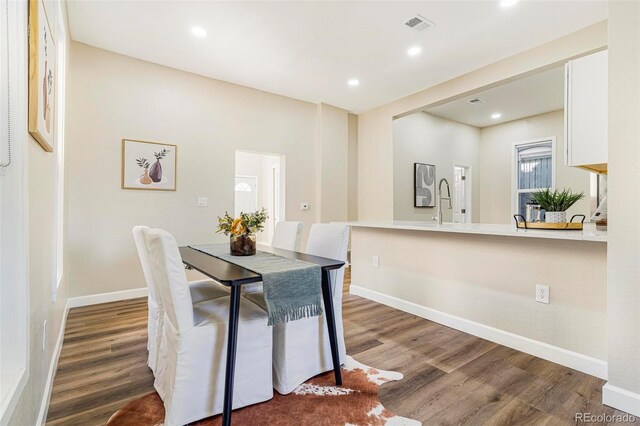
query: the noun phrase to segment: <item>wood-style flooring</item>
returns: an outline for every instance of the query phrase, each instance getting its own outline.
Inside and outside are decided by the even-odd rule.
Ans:
[[[379,368],[404,373],[404,379],[383,385],[380,389],[380,399],[386,407],[399,415],[420,420],[425,425],[510,425],[514,424],[531,425],[575,424],[575,413],[608,414],[623,414],[601,404],[601,389],[604,381],[582,373],[505,347],[347,293],[351,274],[345,273],[344,326],[348,353],[362,363]],[[47,425],[103,425],[110,415],[129,402],[153,391],[153,377],[146,363],[146,298],[71,309],[68,316],[63,346],[53,387],[47,420]]]

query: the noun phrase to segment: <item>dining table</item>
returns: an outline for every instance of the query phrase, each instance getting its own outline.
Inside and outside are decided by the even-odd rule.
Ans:
[[[230,288],[230,303],[228,329],[224,395],[222,422],[223,426],[231,426],[235,364],[237,345],[238,322],[240,305],[241,289],[242,285],[261,282],[263,278],[260,274],[225,260],[188,246],[184,246],[179,248],[183,263],[189,267]],[[332,294],[331,271],[339,269],[345,265],[345,261],[326,258],[299,252],[284,250],[266,246],[260,246],[259,251],[270,253],[274,255],[311,263],[319,266],[321,270],[321,287],[324,306],[324,314],[328,331],[335,381],[337,386],[342,386],[342,381],[337,339],[334,307]]]

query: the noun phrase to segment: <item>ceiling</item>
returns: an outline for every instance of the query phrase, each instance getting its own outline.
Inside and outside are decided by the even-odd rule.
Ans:
[[[562,109],[564,108],[564,67],[554,69],[518,80],[434,107],[425,109],[425,112],[444,118],[482,128],[506,122]],[[484,102],[472,104],[468,101],[475,98],[481,98]],[[492,118],[492,115],[498,113],[502,115],[498,118]]]
[[[509,8],[501,7],[498,1],[354,1],[350,2],[304,1],[283,2],[152,1],[69,0],[67,6],[72,40],[174,68],[311,102],[324,102],[358,113],[397,99],[557,38],[607,18],[606,1],[522,1]],[[417,13],[435,23],[434,27],[420,32],[403,25]],[[194,25],[207,30],[207,37],[197,38],[190,31]],[[415,57],[408,57],[407,48],[422,46],[422,53]],[[350,88],[346,81],[352,78],[360,79],[360,86]]]

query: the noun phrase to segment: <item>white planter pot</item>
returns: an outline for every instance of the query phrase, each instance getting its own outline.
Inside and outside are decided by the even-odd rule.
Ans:
[[[545,222],[548,223],[566,223],[566,214],[565,210],[560,212],[545,212]]]

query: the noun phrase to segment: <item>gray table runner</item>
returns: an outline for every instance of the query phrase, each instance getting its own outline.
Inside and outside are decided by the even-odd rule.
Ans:
[[[322,315],[321,294],[321,267],[315,264],[259,251],[254,256],[234,256],[230,255],[229,243],[222,244],[198,245],[189,247],[262,275],[264,296],[267,309],[269,325],[296,320],[309,317]]]

